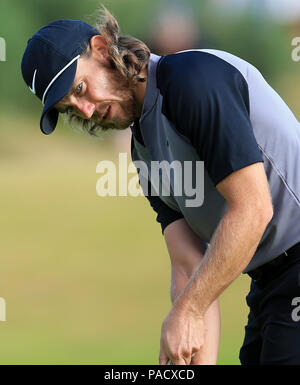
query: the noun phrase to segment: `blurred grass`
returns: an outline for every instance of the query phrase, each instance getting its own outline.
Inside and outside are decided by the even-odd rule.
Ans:
[[[159,225],[155,221],[155,216],[145,198],[117,197],[100,198],[96,194],[95,187],[98,176],[95,171],[97,162],[104,159],[116,160],[116,153],[111,151],[111,141],[101,141],[74,134],[72,141],[61,126],[53,135],[46,137],[39,133],[36,121],[7,118],[3,123],[0,157],[2,214],[0,218],[1,250],[0,275],[0,296],[5,298],[7,306],[7,322],[0,323],[0,364],[157,364],[161,323],[170,308],[169,291],[170,270],[169,259]],[[242,340],[247,309],[243,299],[248,285],[247,277],[241,277],[223,295],[221,299],[223,322],[219,364],[238,363],[238,350]]]

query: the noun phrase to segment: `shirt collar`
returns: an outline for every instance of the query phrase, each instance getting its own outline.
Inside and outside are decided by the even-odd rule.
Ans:
[[[156,102],[159,94],[159,90],[157,87],[157,79],[156,74],[157,66],[160,60],[163,56],[159,56],[154,54],[150,54],[150,59],[148,65],[148,74],[147,83],[144,101],[142,111],[142,113],[139,121],[142,122],[143,120],[148,114],[152,109]]]

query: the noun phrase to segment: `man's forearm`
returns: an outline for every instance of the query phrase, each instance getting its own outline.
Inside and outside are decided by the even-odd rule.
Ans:
[[[203,317],[211,303],[215,300],[244,269],[248,264],[253,256],[267,224],[270,219],[250,210],[249,212],[241,211],[237,210],[229,210],[222,219],[213,237],[209,248],[206,252],[202,261],[199,267],[190,280],[188,284],[175,301],[175,306],[184,307],[194,313]]]
[[[204,316],[205,334],[205,341],[203,345],[199,354],[200,356],[198,363],[204,365],[215,365],[217,362],[218,353],[220,336],[220,329],[221,325],[220,316],[220,312],[218,298],[209,306]],[[171,291],[170,291],[172,303],[174,303],[176,298],[183,290],[189,281],[191,275],[183,272],[179,273],[180,272],[174,273],[173,270],[171,285]]]

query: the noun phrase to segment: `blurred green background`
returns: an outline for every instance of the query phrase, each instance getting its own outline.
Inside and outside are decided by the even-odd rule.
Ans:
[[[0,195],[1,206],[0,227],[0,296],[6,300],[7,322],[0,322],[0,364],[156,364],[158,360],[161,323],[169,310],[170,262],[159,225],[155,221],[155,215],[144,197],[100,197],[96,195],[96,164],[104,159],[117,161],[119,152],[129,151],[130,132],[112,134],[105,140],[94,139],[72,131],[62,120],[53,135],[46,137],[39,132],[40,101],[32,96],[21,77],[20,63],[27,41],[39,28],[58,18],[82,19],[94,23],[93,13],[101,3],[94,0],[42,0],[0,0],[0,36],[6,40],[6,62],[0,62],[0,176],[1,180]],[[300,82],[300,63],[291,59],[291,38],[300,35],[298,12],[290,13],[277,10],[279,2],[285,10],[290,1],[239,1],[225,1],[103,0],[102,2],[118,19],[123,33],[131,34],[145,41],[155,53],[164,52],[152,30],[158,31],[164,17],[173,9],[197,29],[194,39],[195,48],[214,48],[229,51],[249,61],[258,67],[272,86],[277,90],[300,120],[300,101],[298,89]],[[238,356],[247,316],[245,298],[250,281],[247,276],[241,276],[221,296],[222,325],[219,364],[239,364]]]

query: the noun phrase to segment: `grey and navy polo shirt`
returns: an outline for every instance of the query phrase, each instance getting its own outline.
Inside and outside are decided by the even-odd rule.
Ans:
[[[132,133],[131,155],[141,178],[139,161],[145,162],[150,169],[151,161],[178,161],[182,163],[189,161],[194,164],[198,161],[204,162],[204,201],[200,207],[186,207],[186,197],[173,194],[177,176],[170,175],[171,195],[166,197],[162,195],[157,186],[152,186],[149,177],[147,184],[158,194],[153,196],[147,192],[147,198],[155,211],[163,232],[167,225],[180,218],[185,218],[190,227],[202,241],[209,244],[213,234],[227,209],[227,204],[216,188],[217,184],[233,172],[254,163],[263,162],[268,181],[274,209],[274,215],[267,227],[254,255],[244,272],[249,271],[271,260],[295,244],[300,240],[300,124],[280,96],[274,91],[255,67],[247,62],[229,53],[216,50],[190,50],[162,57],[151,54],[148,70],[148,80],[142,115],[131,127]]]

